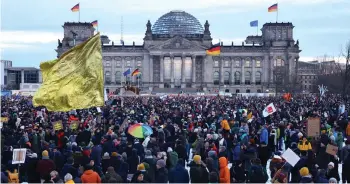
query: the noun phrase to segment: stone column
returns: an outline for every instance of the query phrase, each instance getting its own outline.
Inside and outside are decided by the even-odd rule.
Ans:
[[[24,81],[24,70],[21,70],[21,82],[23,85]]]
[[[276,56],[273,56],[272,61],[270,58],[269,60],[269,64],[270,68],[269,72],[270,70],[269,77],[270,83],[273,83],[274,81],[274,70],[273,72],[274,68],[274,61],[276,60]]]
[[[245,61],[243,58],[241,61],[241,82],[239,83],[244,84],[245,84],[245,70],[244,69]]]
[[[170,71],[171,75],[171,88],[174,88],[174,56],[171,55],[170,57],[171,63],[171,73]]]
[[[288,56],[289,61],[288,59],[289,69],[288,67],[289,73],[288,71],[289,75],[289,81],[290,83],[293,82],[293,78],[295,73],[294,66],[294,64],[295,56]]]
[[[135,57],[132,57],[131,66],[131,74],[136,68]],[[137,82],[136,76],[131,76],[132,80],[133,83]]]
[[[251,78],[252,76],[252,81],[251,81],[254,86],[255,84],[255,82],[256,78],[255,80],[256,74],[256,66],[255,68],[256,61],[254,58],[252,61],[252,72],[251,76],[252,74]]]
[[[224,72],[223,68],[225,60],[224,62],[223,57],[219,57],[219,63],[220,69],[219,70],[220,74],[219,77],[220,75],[220,80],[219,85],[223,85],[224,83]]]
[[[116,74],[115,76],[116,72],[116,62],[112,57],[111,62],[111,68],[112,66],[111,71],[112,71],[111,75],[112,85],[116,85]]]
[[[269,65],[270,67],[269,62],[269,57],[266,53],[266,55],[264,55],[264,59],[262,63],[263,72],[262,75],[263,79],[262,77],[262,82],[267,84],[269,81]]]
[[[153,87],[153,57],[151,54],[150,59],[150,84],[152,85],[149,85]]]
[[[160,79],[161,85],[160,83],[159,88],[164,88],[164,57],[162,54],[160,57]]]
[[[230,84],[233,85],[234,85],[234,65],[235,63],[234,58],[231,58],[231,63],[230,74],[231,72],[230,78],[231,76],[230,81],[231,81]]]
[[[182,55],[181,60],[182,61],[181,64],[181,88],[185,88],[186,86],[186,79],[185,70],[185,66],[186,56],[184,55]]]
[[[195,85],[196,79],[196,56],[194,55],[192,55],[191,59],[192,71],[191,69],[192,74],[191,72],[192,84],[192,88],[194,88],[197,86]]]
[[[121,76],[122,74],[121,80],[122,85],[123,87],[123,83],[124,85],[126,81],[126,78],[123,74],[125,71],[125,62],[124,57],[121,57],[121,61],[122,69]]]

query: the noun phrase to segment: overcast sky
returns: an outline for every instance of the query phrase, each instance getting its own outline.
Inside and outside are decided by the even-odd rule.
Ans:
[[[97,19],[99,23],[99,30],[103,34],[107,34],[115,43],[119,43],[121,28],[121,19],[123,15],[124,25],[124,39],[126,44],[130,44],[134,41],[138,44],[142,44],[148,18],[152,24],[162,15],[172,10],[183,10],[193,15],[203,24],[207,19],[210,24],[210,29],[215,42],[220,39],[226,44],[231,44],[231,40],[240,44],[247,36],[256,34],[256,29],[249,26],[249,21],[259,20],[259,29],[265,22],[276,22],[276,13],[268,13],[267,8],[277,0],[97,0],[1,0],[1,34],[0,39],[1,59],[12,60],[14,66],[30,66],[39,67],[40,62],[56,58],[57,39],[63,39],[63,30],[62,25],[66,22],[78,21],[78,14],[70,11],[75,4],[80,3],[81,21],[90,22]],[[322,55],[338,56],[341,48],[350,38],[350,0],[279,0],[279,22],[292,22],[294,26],[294,39],[299,40],[302,51],[300,60],[311,60]]]

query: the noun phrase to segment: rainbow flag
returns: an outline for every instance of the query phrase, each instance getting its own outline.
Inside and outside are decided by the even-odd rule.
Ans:
[[[132,76],[135,76],[140,74],[142,73],[138,70],[140,69],[136,69],[132,72]]]
[[[77,4],[73,7],[71,9],[72,12],[78,12],[79,10],[79,3]]]
[[[220,43],[213,45],[212,47],[207,50],[206,49],[206,54],[211,56],[215,56],[220,55],[221,49]]]
[[[268,8],[268,12],[277,12],[278,10],[278,4],[276,4],[278,3],[274,4]]]
[[[90,23],[94,26],[92,27],[97,27],[98,25],[98,21],[96,20]]]

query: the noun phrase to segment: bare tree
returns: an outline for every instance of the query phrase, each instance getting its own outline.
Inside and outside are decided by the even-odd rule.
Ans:
[[[342,76],[343,78],[343,83],[342,94],[345,101],[345,99],[347,94],[349,94],[350,89],[350,81],[349,83],[350,77],[350,64],[349,66],[350,58],[350,40],[346,43],[345,50],[346,51],[342,51],[342,56],[345,60],[345,70],[341,70],[343,74]]]

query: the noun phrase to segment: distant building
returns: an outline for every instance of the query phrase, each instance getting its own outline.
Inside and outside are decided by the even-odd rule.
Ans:
[[[24,88],[31,88],[31,84],[39,85],[40,86],[41,81],[42,83],[42,78],[40,70],[36,68],[32,67],[5,67],[4,70],[4,87],[9,90],[21,90]]]
[[[155,93],[184,91],[189,92],[196,92],[196,90],[213,91],[223,91],[231,93],[261,93],[268,89],[275,90],[274,85],[277,80],[290,84],[296,77],[296,68],[300,53],[299,42],[293,39],[293,23],[265,23],[261,29],[262,36],[248,36],[245,42],[236,44],[232,43],[225,45],[221,42],[221,56],[206,56],[206,49],[210,48],[213,44],[208,20],[203,25],[192,15],[183,11],[170,11],[162,16],[152,25],[150,21],[147,22],[143,45],[124,45],[123,41],[119,44],[111,43],[107,36],[101,35],[103,57],[105,88],[109,90],[117,90],[126,84],[139,85],[143,91],[151,91]],[[75,45],[83,42],[93,35],[95,30],[91,23],[81,23],[67,22],[63,24],[64,34],[62,41],[58,39],[57,55],[58,57]],[[135,70],[137,67],[143,75],[137,77],[123,76],[123,72],[128,69]]]

